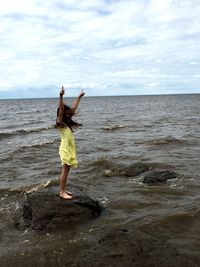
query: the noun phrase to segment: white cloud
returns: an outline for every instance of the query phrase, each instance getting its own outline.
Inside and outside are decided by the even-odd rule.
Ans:
[[[124,78],[130,77],[134,77],[141,76],[142,74],[140,70],[125,70],[123,71],[118,71],[111,73],[105,73],[105,76],[121,77],[126,77]]]
[[[125,0],[121,1],[89,0],[80,1],[76,0],[57,0],[45,1],[31,0],[27,1],[21,0],[16,1],[12,0],[0,1],[0,93],[0,97],[6,96],[6,90],[15,90],[17,95],[17,88],[26,88],[27,83],[31,87],[40,90],[44,86],[56,87],[63,83],[70,87],[88,87],[91,95],[98,94],[104,87],[106,93],[112,94],[112,85],[118,88],[118,92],[125,86],[129,87],[128,92],[137,93],[135,86],[140,86],[145,94],[152,87],[156,87],[161,93],[165,93],[165,88],[175,88],[175,83],[179,87],[183,85],[191,92],[191,88],[195,90],[199,89],[199,74],[198,65],[200,61],[199,51],[200,39],[200,5],[197,0],[185,1],[173,0],[139,0],[133,1]],[[113,94],[117,93],[114,88]]]
[[[151,82],[153,83],[149,83],[148,86],[153,87],[158,86],[160,84],[157,82]]]

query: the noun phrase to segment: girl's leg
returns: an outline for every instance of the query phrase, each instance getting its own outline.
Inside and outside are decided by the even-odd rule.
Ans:
[[[62,170],[60,178],[60,197],[61,197],[65,199],[72,199],[72,195],[71,197],[66,191],[66,186],[68,175],[70,170],[70,166],[66,164],[65,163],[62,167]]]

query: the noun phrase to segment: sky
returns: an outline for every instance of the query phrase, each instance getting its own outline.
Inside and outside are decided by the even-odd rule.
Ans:
[[[0,98],[56,97],[59,93],[60,87],[64,84],[67,96],[76,96],[82,87],[88,96],[111,95],[141,95],[195,93],[200,93],[200,0],[42,0],[0,0]]]

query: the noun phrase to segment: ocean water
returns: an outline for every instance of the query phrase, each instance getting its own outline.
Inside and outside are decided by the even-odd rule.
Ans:
[[[199,226],[200,214],[200,163],[200,95],[191,95],[136,96],[104,97],[87,97],[83,98],[76,115],[75,119],[84,125],[75,132],[77,150],[78,168],[72,170],[69,176],[69,182],[72,187],[79,187],[90,196],[97,199],[107,208],[108,212],[90,225],[79,226],[79,231],[86,236],[90,228],[95,232],[102,231],[105,225],[111,226],[130,224],[141,230],[174,243],[185,253],[191,256],[196,262],[200,261],[199,249],[200,245],[200,230]],[[0,254],[3,258],[29,253],[30,257],[46,249],[51,250],[55,249],[55,245],[62,242],[60,235],[48,235],[44,243],[44,237],[36,236],[31,233],[20,233],[10,226],[10,210],[16,205],[18,192],[36,190],[53,182],[58,183],[60,171],[60,161],[58,153],[59,143],[59,135],[54,126],[58,99],[29,99],[25,100],[0,100],[0,196],[1,200],[0,209],[1,241]],[[138,161],[142,162],[151,168],[167,169],[177,172],[180,177],[155,186],[144,185],[138,177],[125,177],[120,174],[122,169]],[[70,104],[74,99],[65,97],[65,103]],[[76,238],[76,233],[72,232],[69,237]]]

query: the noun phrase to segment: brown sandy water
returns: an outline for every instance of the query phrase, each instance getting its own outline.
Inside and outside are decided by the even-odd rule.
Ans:
[[[71,188],[79,188],[91,197],[100,201],[107,208],[102,216],[98,218],[78,226],[72,226],[71,231],[64,231],[58,228],[56,232],[41,234],[36,234],[29,231],[19,232],[13,225],[12,213],[18,208],[18,201],[23,195],[22,191],[36,190],[40,187],[58,183],[60,164],[58,153],[59,135],[54,127],[57,99],[0,100],[0,163],[0,189],[0,238],[1,244],[0,249],[1,263],[13,263],[17,260],[23,264],[29,264],[39,259],[42,265],[45,255],[54,255],[59,258],[67,252],[73,254],[74,250],[79,251],[85,246],[87,240],[95,239],[108,229],[116,227],[132,227],[176,245],[184,254],[193,259],[196,263],[200,264],[200,229],[199,224],[200,218],[199,197],[200,187],[199,141],[200,133],[200,95],[171,95],[169,96],[96,97],[84,98],[80,106],[76,120],[84,124],[82,128],[78,129],[75,134],[79,164],[78,168],[72,171],[69,179]],[[137,161],[147,164],[151,168],[158,168],[172,170],[179,174],[179,178],[157,185],[146,185],[142,183],[140,177],[126,177],[121,174],[121,170]],[[70,103],[73,99],[65,99]]]

